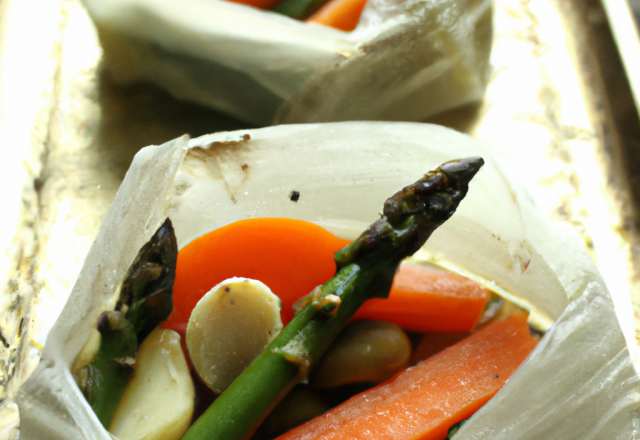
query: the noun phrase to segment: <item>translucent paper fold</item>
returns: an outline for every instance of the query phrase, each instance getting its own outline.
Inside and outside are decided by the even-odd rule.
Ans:
[[[458,433],[456,439],[629,439],[639,427],[640,384],[605,286],[580,242],[539,216],[524,190],[512,182],[496,162],[489,147],[469,137],[441,127],[423,124],[350,122],[337,124],[293,125],[209,135],[189,141],[185,136],[160,146],[145,148],[137,155],[102,226],[68,302],[47,340],[41,364],[20,392],[21,439],[61,438],[107,439],[110,435],[102,428],[73,381],[69,369],[101,312],[115,305],[118,288],[132,259],[167,215],[172,219],[180,247],[207,231],[246,217],[285,216],[314,222],[345,238],[353,238],[378,216],[384,199],[446,160],[469,156],[484,156],[486,165],[472,182],[468,195],[455,215],[437,231],[416,258],[430,258],[490,283],[532,308],[532,317],[543,324],[555,321],[535,351],[498,394]],[[301,193],[297,203],[289,199],[293,190]]]
[[[207,105],[255,125],[268,125],[272,123],[313,122],[372,119],[379,120],[423,120],[431,115],[482,98],[488,78],[488,63],[491,41],[491,0],[370,0],[356,30],[348,33],[319,25],[308,24],[273,13],[221,0],[83,0],[99,31],[107,67],[116,80],[123,83],[144,80],[158,84],[177,97]]]

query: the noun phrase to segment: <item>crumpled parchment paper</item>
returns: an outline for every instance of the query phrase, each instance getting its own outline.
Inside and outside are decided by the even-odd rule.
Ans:
[[[161,86],[177,97],[207,105],[258,126],[280,123],[355,120],[402,120],[421,121],[434,114],[481,99],[489,78],[489,56],[491,44],[491,0],[372,0],[368,2],[357,28],[349,33],[314,24],[308,24],[273,13],[225,1],[206,0],[83,0],[98,29],[107,67],[117,82],[124,83],[145,80]]]
[[[168,215],[173,221],[179,246],[212,229],[245,217],[282,216],[310,220],[345,238],[354,238],[378,216],[384,199],[448,159],[481,155],[487,163],[471,183],[470,191],[454,216],[438,230],[416,257],[435,260],[505,291],[532,309],[531,319],[544,326],[551,325],[541,342],[504,388],[460,430],[455,439],[557,439],[568,440],[637,438],[640,421],[640,379],[634,367],[606,288],[579,239],[539,216],[525,190],[508,177],[509,170],[501,169],[489,146],[452,130],[427,124],[350,122],[337,124],[293,125],[210,135],[191,140],[184,136],[160,146],[148,147],[138,153],[106,217],[65,308],[48,337],[40,366],[20,391],[21,439],[110,439],[75,384],[69,369],[101,312],[114,306],[119,294],[119,286],[137,252]],[[297,204],[288,198],[293,189],[301,194]]]

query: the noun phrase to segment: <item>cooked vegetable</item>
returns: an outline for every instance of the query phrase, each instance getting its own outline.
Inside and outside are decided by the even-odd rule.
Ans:
[[[321,7],[326,0],[283,0],[271,9],[272,11],[300,20],[304,20]]]
[[[186,332],[186,342],[191,360],[200,378],[216,393],[224,391],[230,384],[262,351],[282,329],[280,314],[281,302],[262,282],[243,278],[232,278],[217,285],[200,300],[192,312]]]
[[[329,0],[312,15],[307,20],[307,22],[312,22],[328,26],[345,31],[352,31],[357,25],[363,10],[368,0]]]
[[[226,0],[232,2],[246,5],[261,9],[268,9],[278,4],[280,0]]]
[[[633,431],[639,399],[639,382],[609,295],[582,243],[560,231],[534,208],[526,191],[509,178],[509,168],[500,169],[489,147],[471,138],[436,125],[352,122],[340,124],[291,125],[231,133],[225,132],[189,141],[185,137],[137,154],[93,245],[65,308],[48,336],[40,364],[18,393],[23,438],[108,438],[105,431],[70,378],[70,367],[85,343],[106,302],[116,303],[119,295],[118,280],[122,280],[139,249],[169,212],[183,239],[251,215],[296,216],[333,227],[351,238],[354,226],[379,211],[380,199],[408,175],[417,174],[416,164],[482,152],[487,155],[488,162],[473,180],[471,191],[455,215],[430,238],[431,255],[454,266],[463,267],[532,306],[532,319],[556,322],[524,365],[491,401],[463,427],[458,435],[481,438],[484,431],[504,440],[514,431],[524,440],[537,440],[561,433],[563,440],[612,439]],[[610,408],[614,423],[602,423],[597,408]],[[249,133],[251,140],[241,145],[225,142]],[[292,189],[300,190],[302,196],[297,204],[287,200]],[[240,165],[247,163],[250,171],[246,176]],[[554,410],[556,402],[563,402],[561,410]]]
[[[270,8],[273,11],[297,19],[304,20],[328,26],[345,31],[352,31],[356,26],[359,20],[367,0],[284,0]],[[260,4],[260,0],[250,0],[259,2]]]
[[[333,254],[350,242],[338,238],[326,230],[312,223],[286,218],[255,218],[232,223],[204,235],[193,241],[179,251],[174,289],[174,309],[169,319],[162,325],[184,335],[190,314],[203,295],[220,282],[233,277],[241,277],[259,280],[268,286],[283,302],[281,315],[284,325],[293,317],[292,304],[299,298],[330,279],[336,270]]]
[[[353,398],[344,404],[278,438],[277,440],[362,438],[364,432],[368,438],[379,440],[441,440],[446,438],[448,430],[453,424],[469,417],[495,394],[534,348],[536,343],[529,333],[526,314],[519,312],[504,320],[492,323],[474,335],[437,355],[407,370],[388,383],[365,392]]]
[[[262,9],[270,9],[275,12],[297,19],[304,20],[328,26],[345,31],[352,31],[356,26],[359,20],[367,0],[264,0],[226,0],[232,2],[251,6]]]
[[[470,336],[470,333],[463,332],[465,333],[425,333],[420,339],[411,357],[410,363],[412,364],[427,359],[436,354]]]
[[[136,357],[134,375],[125,391],[109,430],[113,434],[120,440],[178,440],[190,425],[194,407],[194,385],[180,343],[180,335],[170,330],[157,328],[141,344]]]
[[[372,299],[366,302],[355,316],[360,319],[373,319],[393,322],[405,329],[420,332],[467,332],[472,330],[482,315],[489,298],[489,290],[473,281],[454,273],[440,271],[421,266],[402,264],[397,273],[389,296],[386,300]]]
[[[330,400],[319,395],[317,390],[313,390],[304,385],[298,385],[292,389],[274,409],[261,425],[255,435],[259,439],[271,439],[324,413],[332,408]]]
[[[294,384],[306,378],[310,367],[318,360],[358,308],[369,298],[387,296],[396,270],[402,259],[420,249],[432,232],[451,216],[468,191],[468,183],[484,163],[481,158],[470,158],[445,163],[439,168],[425,175],[421,180],[401,190],[385,202],[382,217],[374,223],[355,241],[335,254],[338,273],[312,295],[307,306],[299,312],[257,359],[248,367],[196,422],[184,436],[184,440],[206,439],[233,440],[245,438]]]
[[[163,326],[174,330],[184,336],[189,317],[197,302],[213,287],[228,278],[244,277],[263,281],[283,302],[281,317],[284,325],[293,317],[292,305],[315,287],[328,281],[337,270],[332,255],[349,243],[312,223],[286,218],[255,218],[232,223],[195,239],[179,251],[174,290],[174,310]],[[400,265],[389,298],[382,300],[368,300],[356,315],[359,319],[383,320],[395,323],[406,329],[416,331],[459,332],[472,330],[484,308],[488,297],[487,289],[461,276],[412,265]]]
[[[129,380],[133,374],[132,366],[139,345],[144,339],[158,324],[169,316],[172,308],[172,289],[174,280],[177,254],[177,245],[171,221],[167,219],[146,244],[141,249],[130,267],[122,287],[119,300],[114,311],[103,312],[96,326],[101,335],[100,347],[94,359],[85,367],[75,373],[77,381],[86,398],[104,427],[109,426]]]
[[[97,328],[93,328],[91,332],[87,341],[78,355],[75,360],[71,368],[71,372],[77,372],[90,364],[94,359],[97,355],[100,349],[101,343],[101,335]]]
[[[310,378],[310,384],[317,388],[330,388],[352,383],[365,382],[378,383],[382,382],[408,366],[411,353],[411,344],[406,334],[397,326],[391,323],[379,321],[360,321],[347,325],[319,362]]]

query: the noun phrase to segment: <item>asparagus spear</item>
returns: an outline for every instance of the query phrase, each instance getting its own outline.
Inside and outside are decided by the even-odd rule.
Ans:
[[[150,240],[143,246],[131,266],[121,288],[120,297],[115,310],[102,313],[98,321],[98,329],[101,334],[101,344],[97,354],[90,364],[76,373],[76,379],[87,400],[103,425],[108,429],[117,409],[125,389],[133,373],[133,364],[139,345],[154,328],[168,317],[172,309],[172,294],[177,258],[177,245],[171,221],[167,219]]]
[[[332,279],[309,295],[306,304],[283,330],[196,422],[183,437],[183,440],[240,440],[248,437],[279,400],[297,383],[306,379],[309,370],[325,351],[351,317],[368,298],[387,296],[396,270],[401,260],[417,251],[426,241],[433,231],[452,215],[467,192],[469,182],[484,163],[481,158],[469,158],[448,162],[430,172],[417,182],[401,190],[385,202],[383,216],[373,224],[354,242],[335,254],[338,272]]]

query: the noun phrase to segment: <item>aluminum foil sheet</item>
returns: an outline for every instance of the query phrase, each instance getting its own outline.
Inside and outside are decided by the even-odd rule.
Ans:
[[[123,88],[116,86],[101,70],[102,54],[94,27],[79,0],[0,0],[0,168],[2,211],[0,245],[0,438],[15,436],[19,421],[13,397],[36,365],[47,334],[64,305],[95,236],[135,152],[146,145],[162,143],[187,132],[193,136],[245,127],[239,121],[199,106],[177,101],[155,87],[142,84]],[[615,57],[615,47],[606,49],[607,18],[598,1],[524,0],[494,0],[494,45],[491,57],[492,77],[484,102],[441,115],[431,120],[471,134],[494,145],[531,193],[541,213],[578,231],[605,279],[629,345],[635,347],[640,321],[640,282],[633,250],[638,248],[634,181],[628,170],[635,160],[628,150],[638,138],[626,136],[622,129],[635,130],[633,123],[624,123],[625,97],[623,89],[619,99],[609,98],[605,80],[623,75],[602,53]]]

